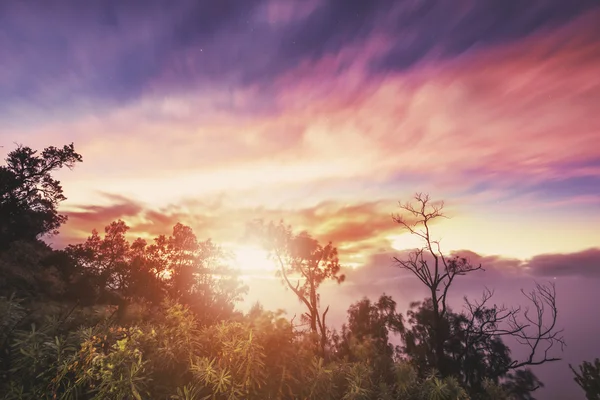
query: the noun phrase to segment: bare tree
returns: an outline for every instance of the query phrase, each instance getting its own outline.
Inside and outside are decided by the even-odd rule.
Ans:
[[[491,339],[498,339],[510,337],[528,349],[528,355],[522,360],[511,360],[498,371],[505,374],[518,368],[541,364],[559,359],[550,355],[550,350],[558,344],[562,349],[565,343],[560,330],[556,329],[557,312],[555,287],[551,284],[545,285],[536,284],[536,288],[529,292],[521,291],[530,303],[529,307],[508,308],[504,306],[487,306],[494,292],[486,289],[480,301],[471,302],[465,297],[465,310],[462,321],[462,327],[465,344],[462,355],[452,354],[453,359],[466,357],[468,350],[491,343]],[[423,239],[423,247],[414,251],[404,260],[395,257],[396,265],[409,271],[425,285],[430,293],[432,305],[432,343],[436,368],[444,375],[449,374],[445,345],[448,339],[448,332],[444,328],[450,313],[447,302],[448,292],[456,277],[483,269],[481,265],[473,265],[465,258],[456,256],[448,257],[441,251],[440,242],[432,238],[430,230],[432,222],[441,218],[447,218],[443,213],[443,202],[433,203],[428,196],[419,193],[414,196],[415,203],[399,204],[405,215],[394,215],[392,219],[413,234]]]
[[[433,305],[433,346],[436,359],[435,363],[440,373],[445,374],[447,369],[446,367],[444,345],[446,338],[443,332],[443,327],[448,313],[447,297],[450,286],[457,276],[482,269],[481,265],[473,266],[465,258],[453,257],[446,257],[441,250],[439,241],[432,238],[430,228],[433,221],[442,218],[447,218],[443,213],[444,202],[431,202],[429,195],[417,193],[414,198],[415,202],[400,203],[400,208],[404,211],[404,215],[399,214],[393,215],[393,220],[411,233],[421,238],[423,242],[423,247],[415,250],[404,260],[394,257],[396,265],[411,272],[428,288]]]

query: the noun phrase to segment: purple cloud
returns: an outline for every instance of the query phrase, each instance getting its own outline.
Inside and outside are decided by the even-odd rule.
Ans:
[[[525,265],[534,275],[545,277],[578,276],[587,277],[600,277],[600,248],[592,248],[580,252],[568,254],[545,254],[536,256],[529,260]]]
[[[63,0],[49,4],[36,2],[2,2],[0,17],[0,43],[4,51],[0,55],[0,103],[4,119],[24,118],[19,111],[24,105],[41,116],[60,118],[76,111],[82,113],[100,112],[104,108],[133,101],[147,94],[208,89],[217,81],[220,87],[263,85],[265,102],[270,96],[266,89],[276,77],[296,67],[301,62],[337,53],[346,47],[378,36],[388,42],[388,50],[373,61],[374,71],[383,72],[408,68],[425,59],[436,57],[453,58],[476,46],[481,47],[517,39],[568,22],[597,5],[593,0],[579,0],[566,3],[559,0],[530,3],[500,0],[485,3],[470,1],[459,6],[443,1],[430,0],[418,2],[379,0],[366,2],[359,0],[336,0],[316,2],[294,18],[275,7],[268,0],[180,1],[175,3],[162,1],[92,1],[80,2]],[[280,13],[288,23],[274,23]]]

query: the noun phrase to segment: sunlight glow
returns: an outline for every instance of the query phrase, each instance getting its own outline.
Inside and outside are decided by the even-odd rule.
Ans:
[[[266,251],[256,246],[244,245],[236,246],[233,250],[236,260],[236,267],[240,269],[242,272],[255,271],[273,272],[277,270],[277,266],[274,261],[269,259]]]
[[[423,239],[415,235],[408,233],[398,235],[392,235],[388,236],[388,239],[391,243],[391,247],[395,250],[399,251],[408,250],[412,250],[418,248],[422,248],[424,244]]]

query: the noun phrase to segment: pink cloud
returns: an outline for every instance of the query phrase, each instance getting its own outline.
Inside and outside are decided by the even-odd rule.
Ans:
[[[508,184],[516,179],[533,181],[567,175],[598,174],[597,168],[580,168],[565,170],[565,163],[595,158],[600,155],[596,145],[600,128],[600,116],[594,111],[600,98],[600,82],[596,75],[600,54],[594,39],[598,30],[589,17],[561,31],[531,38],[519,44],[479,52],[459,61],[426,65],[421,70],[389,75],[383,80],[371,81],[369,75],[364,72],[365,56],[349,53],[357,57],[351,67],[342,74],[337,74],[338,69],[350,56],[345,52],[301,67],[280,82],[286,89],[279,99],[307,121],[308,131],[305,136],[306,154],[320,154],[314,149],[327,148],[329,157],[337,158],[350,153],[354,162],[361,161],[369,173],[389,174],[400,171],[442,174],[444,179],[459,180],[464,172],[478,171],[471,179],[480,180],[493,180]]]
[[[274,108],[270,112],[236,117],[240,110],[229,111],[216,105],[230,92],[216,87],[205,95],[147,99],[124,110],[39,130],[36,135],[41,140],[68,138],[76,133],[87,163],[82,168],[86,177],[102,172],[119,171],[131,176],[167,176],[174,173],[192,176],[203,170],[235,179],[236,168],[256,168],[257,177],[286,165],[306,171],[315,167],[315,173],[306,175],[306,181],[317,179],[319,167],[332,178],[345,179],[372,176],[384,179],[398,172],[423,174],[435,184],[445,183],[449,187],[487,181],[506,186],[517,180],[534,182],[554,177],[599,174],[595,167],[565,168],[566,163],[600,157],[596,144],[600,127],[600,115],[594,111],[600,96],[600,84],[596,76],[600,53],[590,37],[595,31],[569,30],[531,38],[517,45],[477,52],[460,61],[424,65],[419,69],[375,79],[367,71],[369,61],[389,45],[383,36],[343,49],[339,54],[303,64],[274,83]],[[233,97],[243,110],[261,97],[257,88],[233,91]],[[284,178],[273,176],[274,184],[284,183]],[[153,115],[171,115],[163,119],[149,118]],[[111,164],[106,163],[106,154],[111,154]]]

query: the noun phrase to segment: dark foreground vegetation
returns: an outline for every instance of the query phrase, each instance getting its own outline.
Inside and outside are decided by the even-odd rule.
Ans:
[[[56,209],[65,198],[60,184],[51,174],[62,167],[71,168],[83,159],[71,145],[60,148],[49,147],[40,153],[21,146],[10,153],[0,173],[0,396],[7,399],[470,399],[530,399],[542,384],[529,368],[542,363],[556,361],[563,340],[556,326],[555,287],[540,285],[524,295],[524,308],[505,308],[494,305],[487,290],[479,301],[467,300],[463,311],[453,311],[446,302],[454,281],[469,273],[485,273],[464,258],[446,257],[429,232],[433,220],[443,217],[441,205],[420,194],[401,207],[402,212],[391,220],[421,238],[424,246],[406,259],[396,259],[397,266],[411,272],[430,294],[425,300],[411,304],[406,316],[400,314],[392,297],[384,294],[376,301],[361,299],[349,308],[347,322],[338,332],[327,325],[328,307],[320,304],[319,288],[325,281],[345,281],[334,245],[322,245],[306,233],[297,234],[283,224],[250,222],[249,237],[265,246],[277,264],[282,282],[306,310],[298,322],[256,305],[246,315],[233,308],[246,291],[228,254],[210,240],[199,241],[190,228],[177,223],[170,235],[159,236],[151,242],[126,239],[127,227],[123,221],[112,222],[102,235],[94,231],[85,242],[55,251],[40,239],[55,232],[67,220]],[[600,361],[579,366],[575,379],[591,400],[600,398]],[[505,341],[508,337],[528,350],[524,359],[514,359]],[[401,338],[397,347],[389,342],[393,334]]]

